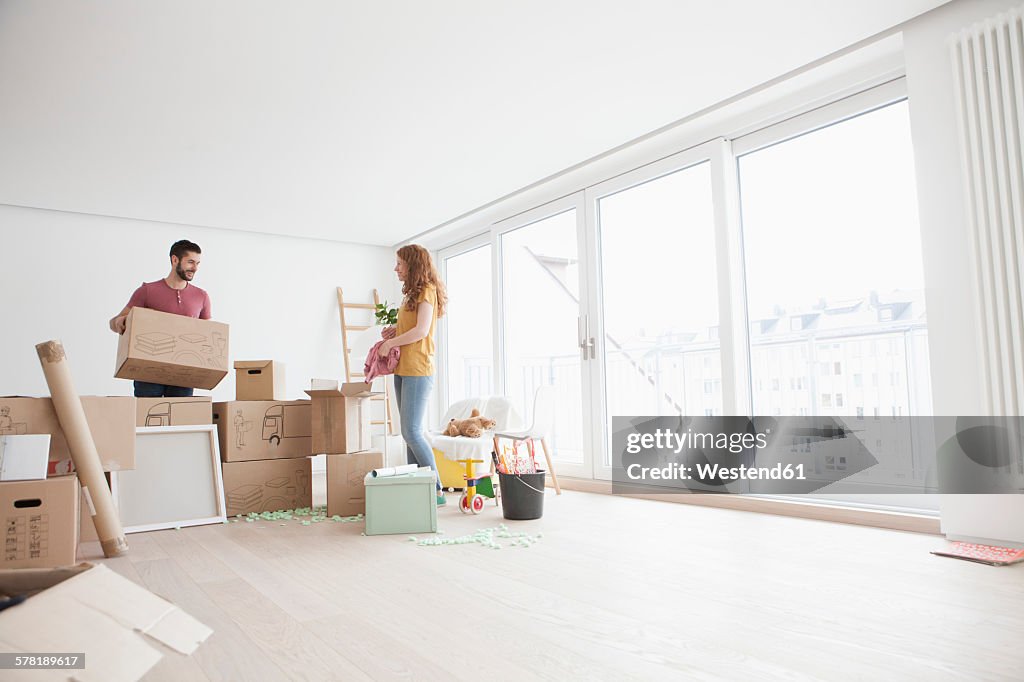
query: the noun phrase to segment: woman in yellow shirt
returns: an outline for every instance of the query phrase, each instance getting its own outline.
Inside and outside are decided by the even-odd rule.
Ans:
[[[385,340],[379,349],[380,356],[386,357],[394,347],[400,347],[400,359],[395,371],[394,382],[401,422],[401,433],[407,445],[407,463],[430,467],[437,472],[432,448],[426,437],[424,423],[434,382],[435,327],[437,318],[443,315],[447,301],[447,295],[428,251],[420,245],[408,245],[399,249],[394,270],[403,285],[404,300],[399,310],[397,327],[387,327],[382,334]],[[445,504],[438,477],[437,490],[437,505]]]

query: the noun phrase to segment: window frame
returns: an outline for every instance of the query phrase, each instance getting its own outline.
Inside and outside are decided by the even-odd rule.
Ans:
[[[446,413],[447,406],[451,404],[450,393],[448,347],[449,332],[447,315],[438,319],[437,330],[437,349],[445,349],[436,356],[437,377],[444,378],[436,384],[439,390],[434,392],[437,414],[442,415]],[[491,245],[489,231],[484,231],[436,251],[435,259],[440,277],[447,287],[448,282],[447,263],[448,259],[463,255],[482,247]],[[496,322],[497,314],[494,308],[493,297],[495,286],[492,257],[492,278],[490,284],[492,291],[492,323]],[[492,365],[497,363],[492,340]],[[497,385],[495,375],[491,379]]]

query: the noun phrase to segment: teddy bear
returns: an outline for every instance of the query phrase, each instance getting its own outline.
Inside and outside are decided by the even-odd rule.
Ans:
[[[447,426],[443,435],[452,436],[463,436],[476,438],[481,436],[484,430],[495,428],[496,424],[494,420],[481,416],[479,410],[474,407],[469,418],[461,420],[452,419]]]

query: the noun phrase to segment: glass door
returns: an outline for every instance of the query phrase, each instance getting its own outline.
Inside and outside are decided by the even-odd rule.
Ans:
[[[583,357],[590,349],[580,347],[586,304],[584,284],[586,269],[581,259],[583,230],[582,194],[549,204],[496,225],[496,262],[501,284],[499,352],[502,392],[510,397],[528,426],[531,420],[534,397],[538,386],[552,386],[555,396],[554,434],[549,441],[558,475],[591,477],[592,471],[588,431],[584,426],[584,401],[590,394],[588,381],[583,372]]]
[[[495,394],[493,358],[492,291],[492,251],[489,236],[485,234],[444,250],[440,254],[440,262],[449,297],[448,313],[440,320],[440,329],[443,336],[443,353],[439,354],[439,363],[443,362],[438,375],[445,377],[442,415],[447,407],[462,399]]]
[[[733,413],[734,396],[730,395],[730,370],[725,367],[736,355],[723,350],[723,339],[736,325],[722,323],[723,297],[721,258],[723,229],[716,222],[716,200],[722,192],[713,175],[717,146],[709,143],[587,189],[587,204],[598,266],[590,288],[597,293],[597,361],[591,369],[595,386],[593,439],[601,445],[601,457],[595,462],[594,477],[610,478],[612,417],[631,415],[709,417]]]

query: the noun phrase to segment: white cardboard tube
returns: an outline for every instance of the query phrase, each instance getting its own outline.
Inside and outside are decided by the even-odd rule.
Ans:
[[[78,395],[74,388],[70,371],[62,343],[56,339],[36,345],[36,348],[49,389],[56,414],[67,441],[74,466],[83,488],[88,490],[95,512],[92,518],[105,556],[109,558],[118,556],[129,550],[119,517],[113,505],[110,491],[105,480],[100,459]]]
[[[418,464],[408,464],[395,467],[391,467],[376,469],[374,469],[372,473],[373,477],[389,477],[412,472],[418,469]]]

